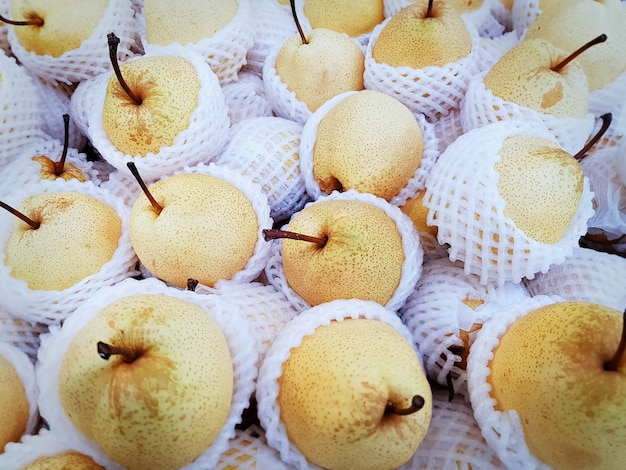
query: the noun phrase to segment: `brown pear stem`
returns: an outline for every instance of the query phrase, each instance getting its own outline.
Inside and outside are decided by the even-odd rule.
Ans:
[[[595,145],[606,132],[610,126],[612,119],[612,113],[607,113],[600,116],[602,124],[598,131],[585,145],[574,157],[579,162],[585,157],[587,152]]]
[[[0,202],[0,206],[8,211],[29,225],[33,229],[37,229],[41,226],[40,222],[35,221],[30,218],[21,212],[14,208],[1,201]]]
[[[107,36],[109,51],[109,55],[112,66],[115,74],[117,78],[120,85],[129,97],[138,105],[142,105],[142,99],[134,94],[122,76],[117,57],[117,50],[120,40],[115,34],[116,33],[110,32]]]
[[[398,409],[393,403],[388,403],[385,409],[385,414],[393,414],[403,416],[411,414],[416,412],[422,409],[425,405],[425,401],[423,397],[419,395],[416,395],[412,398],[410,407]]]
[[[300,240],[313,243],[316,243],[323,246],[327,243],[328,237],[327,236],[321,237],[311,236],[289,231],[282,230],[276,229],[265,229],[262,231],[266,242],[274,239],[285,238],[295,240]]]
[[[558,73],[559,72],[572,61],[592,46],[605,42],[607,38],[606,34],[601,34],[592,40],[588,42],[569,55],[564,59],[560,62],[551,68],[551,70]]]
[[[615,353],[611,359],[604,364],[604,369],[608,371],[617,371],[618,368],[625,351],[626,351],[626,308],[623,313],[623,318],[622,331],[620,341],[617,349]]]
[[[128,162],[127,166],[135,178],[138,182],[141,188],[151,204],[154,209],[159,215],[163,209],[163,208],[155,199],[150,192],[147,186],[141,177],[136,166],[134,162]]]
[[[28,20],[13,20],[3,17],[5,16],[0,15],[0,21],[9,24],[16,26],[43,26],[44,22],[43,18],[36,16]]]
[[[132,363],[137,357],[136,355],[126,348],[117,347],[101,341],[97,342],[97,351],[101,358],[105,360],[109,360],[112,355],[118,355],[122,356],[123,360],[128,363]]]
[[[449,371],[446,376],[446,383],[448,391],[448,402],[452,402],[454,398],[456,393],[454,388],[454,384],[452,378],[451,371]]]
[[[308,44],[308,41],[302,29],[301,25],[297,16],[295,4],[295,0],[290,0],[290,4],[293,17],[298,31],[301,37],[303,44]]]
[[[63,173],[66,159],[69,146],[69,114],[63,114],[64,126],[64,137],[63,148],[61,157],[59,161],[55,162],[54,167],[54,172],[57,177]]]
[[[425,18],[428,18],[432,16],[432,9],[434,1],[435,0],[429,0],[426,13]]]
[[[187,290],[190,291],[195,291],[199,283],[199,281],[195,279],[189,278],[188,277],[187,284]]]

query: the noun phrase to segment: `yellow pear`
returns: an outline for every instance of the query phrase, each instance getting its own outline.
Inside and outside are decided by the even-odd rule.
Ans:
[[[515,410],[519,416],[524,438],[531,454],[554,469],[621,469],[626,459],[626,429],[623,412],[626,402],[625,364],[622,347],[624,346],[623,315],[620,311],[588,302],[555,302],[543,307],[536,308],[515,321],[506,331],[495,348],[489,365],[490,373],[487,378],[497,411]]]
[[[351,37],[357,37],[367,33],[371,32],[376,25],[383,22],[385,18],[384,11],[384,1],[380,0],[361,0],[358,2],[347,0],[305,0],[303,10],[312,28],[326,28],[346,34]]]
[[[0,396],[0,454],[8,442],[18,442],[26,430],[29,421],[30,413],[30,407],[27,393],[21,378],[12,362],[0,354],[0,381],[2,384],[2,393]]]
[[[472,49],[472,43],[469,33],[460,13],[453,7],[443,0],[420,0],[407,6],[396,13],[382,29],[372,48],[372,56],[376,62],[385,63],[393,67],[407,66],[415,69],[419,69],[430,66],[441,67],[449,63],[455,62],[469,55]]]
[[[62,453],[38,458],[32,462],[20,468],[20,470],[102,470],[106,468],[98,464],[90,457],[84,454],[77,452],[66,452]]]
[[[101,309],[75,333],[62,359],[58,376],[58,395],[64,411],[75,427],[90,439],[94,440],[110,458],[130,469],[167,469],[180,468],[192,462],[206,450],[220,433],[229,416],[234,388],[233,362],[225,336],[219,325],[204,309],[186,299],[160,294],[136,294],[119,298]]]
[[[401,211],[407,215],[413,222],[418,232],[429,234],[436,238],[437,234],[437,225],[428,225],[427,221],[428,217],[428,208],[423,204],[423,200],[426,190],[424,189],[417,193],[415,197],[407,199],[404,205],[400,206]]]
[[[291,349],[289,356],[282,364],[282,374],[278,379],[279,387],[277,401],[288,438],[309,461],[324,468],[341,469],[390,469],[399,467],[408,461],[415,452],[429,427],[432,411],[432,392],[412,344],[393,326],[377,319],[351,318],[320,325],[304,337],[299,345]]]
[[[344,191],[350,189],[373,194],[389,201],[404,188],[420,166],[424,149],[424,143],[420,125],[409,109],[395,98],[379,91],[364,90],[348,96],[329,110],[322,118],[317,129],[312,157],[313,161],[313,176],[321,191],[328,194],[335,190]]]
[[[579,206],[583,190],[584,173],[578,161],[553,141],[541,137],[518,135],[506,138],[499,153],[501,160],[495,164],[495,169],[499,175],[498,191],[505,201],[504,215],[512,220],[518,228],[531,238],[542,243],[551,244],[558,242],[563,236],[574,217]]]

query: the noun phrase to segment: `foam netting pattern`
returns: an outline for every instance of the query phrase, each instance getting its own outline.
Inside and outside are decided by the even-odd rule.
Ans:
[[[626,128],[626,100],[626,95],[624,91],[626,88],[626,70],[623,73],[602,88],[590,91],[589,100],[589,112],[597,116],[610,112],[613,114],[613,119],[620,119],[620,129],[622,136]]]
[[[235,436],[229,442],[229,449],[222,454],[220,460],[214,470],[231,470],[235,469],[242,470],[264,469],[281,470],[290,470],[280,459],[280,456],[277,451],[269,447],[265,438],[265,432],[259,425],[253,424],[244,429],[237,429]]]
[[[384,307],[395,312],[402,306],[414,288],[421,274],[424,254],[417,231],[411,219],[407,216],[397,207],[392,205],[383,199],[368,193],[359,193],[351,189],[342,193],[336,191],[327,196],[322,196],[315,201],[307,203],[303,210],[312,204],[329,200],[355,200],[370,204],[385,212],[389,218],[393,220],[402,238],[402,244],[405,257],[402,267],[402,272],[399,284],[391,297]],[[291,288],[286,278],[282,262],[282,238],[270,242],[271,248],[270,255],[265,270],[267,281],[279,291],[284,293],[291,304],[299,311],[311,308],[310,304]],[[282,228],[287,229],[288,223]],[[355,279],[355,283],[360,282]]]
[[[472,78],[469,83],[466,94],[461,103],[461,118],[464,131],[467,132],[472,129],[491,123],[510,120],[534,121],[543,123],[553,136],[553,138],[563,149],[572,154],[576,154],[583,147],[594,128],[595,118],[593,114],[587,113],[585,117],[579,118],[563,118],[545,113],[540,113],[531,109],[503,99],[497,96],[490,90],[485,88],[484,79],[487,71],[483,71]]]
[[[401,466],[398,470],[418,470],[441,469],[470,470],[475,469],[494,470],[507,468],[487,444],[473,415],[473,411],[468,403],[457,399],[449,402],[447,390],[440,387],[433,387],[433,406],[431,423],[427,432],[414,455],[405,465]]]
[[[18,348],[29,356],[30,359],[34,362],[40,342],[39,337],[41,334],[47,332],[48,328],[47,324],[36,322],[30,322],[10,315],[0,307],[0,342],[8,343]]]
[[[386,93],[396,98],[404,104],[415,114],[422,114],[432,123],[438,116],[447,114],[450,109],[458,108],[463,97],[470,79],[478,72],[479,41],[476,29],[466,22],[472,43],[472,51],[465,57],[441,67],[431,66],[416,69],[407,66],[399,67],[393,67],[387,64],[377,62],[372,56],[372,49],[381,31],[392,18],[388,18],[374,28],[366,48],[365,57],[364,83],[365,88]]]
[[[61,158],[63,150],[63,143],[50,138],[46,140],[40,139],[34,140],[24,147],[22,155],[7,163],[5,167],[0,172],[0,196],[17,190],[25,185],[38,183],[41,179],[42,164],[32,159],[38,156],[46,156],[53,162],[58,162]],[[66,171],[70,164],[82,172],[86,180],[90,181],[97,186],[101,183],[98,170],[87,159],[86,155],[74,148],[68,147],[67,152],[65,166]]]
[[[471,405],[474,412],[474,416],[488,445],[504,463],[506,468],[546,470],[550,469],[531,454],[526,444],[523,431],[518,414],[513,410],[502,412],[495,409],[496,401],[490,396],[491,386],[487,381],[490,371],[489,365],[500,339],[511,325],[519,318],[530,311],[562,300],[561,298],[538,295],[512,305],[505,311],[486,322],[478,333],[470,351],[467,368],[468,374],[468,387]]]
[[[252,0],[237,0],[238,8],[233,18],[213,35],[197,42],[185,44],[183,46],[202,56],[222,85],[236,80],[238,73],[246,62],[246,56],[249,49],[253,46],[254,38]],[[153,47],[160,49],[161,46],[150,43],[150,33],[147,29],[144,14],[138,14],[137,19],[139,34],[146,54],[150,54]]]
[[[40,107],[40,96],[34,80],[23,67],[18,64],[13,57],[9,57],[2,53],[0,57],[0,71],[2,78],[2,85],[0,89],[0,147],[2,151],[0,158],[0,166],[4,166],[13,159],[21,155],[24,148],[32,139],[43,138],[47,136],[44,130],[44,121]]]
[[[0,25],[0,51],[5,53],[8,57],[12,55],[11,48],[8,39],[8,25],[2,22]],[[10,18],[10,0],[0,0],[0,14],[6,18]]]
[[[222,89],[228,110],[228,114],[232,125],[244,120],[256,117],[273,116],[271,105],[265,96],[261,77],[253,73],[240,71],[237,80],[226,84],[222,85]]]
[[[513,30],[521,37],[525,34],[528,28],[542,11],[539,7],[540,0],[515,0],[512,7],[512,17],[511,15]]]
[[[464,133],[462,126],[460,108],[450,109],[447,115],[440,115],[432,124],[434,131],[439,143],[438,148],[439,153],[442,153],[450,144]]]
[[[459,334],[461,329],[469,333],[470,347],[477,331],[472,331],[474,325],[481,325],[492,316],[499,314],[501,310],[528,297],[528,293],[521,284],[506,283],[500,286],[493,282],[482,284],[478,276],[464,273],[462,262],[453,262],[446,258],[431,261],[424,264],[422,274],[415,289],[399,312],[403,321],[412,333],[416,345],[423,358],[426,371],[433,380],[442,385],[446,385],[448,376],[452,378],[453,387],[456,393],[462,395],[467,399],[467,371],[457,364],[462,358],[452,350],[456,348],[466,348]],[[466,299],[480,300],[484,303],[473,309],[464,303]]]
[[[81,304],[71,316],[64,322],[62,327],[52,326],[49,334],[43,336],[39,352],[36,376],[40,389],[39,409],[41,415],[49,425],[49,429],[64,441],[69,443],[78,451],[90,456],[96,461],[110,470],[122,470],[121,466],[106,455],[97,443],[85,437],[71,422],[63,410],[58,394],[58,377],[63,359],[73,339],[88,322],[97,315],[102,308],[117,300],[131,295],[144,294],[165,295],[180,298],[200,306],[222,329],[232,357],[234,376],[234,386],[231,407],[227,420],[219,434],[208,448],[196,460],[181,468],[185,470],[202,470],[215,467],[221,455],[229,446],[229,440],[235,436],[235,426],[241,422],[241,415],[249,405],[254,389],[258,370],[256,366],[257,356],[254,347],[254,340],[247,321],[235,311],[226,312],[220,294],[200,295],[194,292],[170,288],[160,281],[153,279],[138,280],[130,278],[113,286],[101,289]]]
[[[438,239],[440,243],[450,245],[449,259],[463,261],[465,272],[479,275],[482,282],[496,281],[499,285],[507,281],[520,282],[524,277],[531,278],[538,272],[546,272],[551,265],[563,262],[587,230],[587,222],[593,215],[592,194],[588,179],[584,178],[582,194],[577,212],[562,238],[554,244],[541,243],[529,237],[504,215],[505,202],[497,190],[498,174],[493,166],[501,159],[498,153],[506,137],[517,135],[532,135],[554,140],[545,127],[529,121],[502,121],[474,129],[462,135],[442,153],[434,166],[426,183],[425,206],[429,209],[427,223],[438,227]]]
[[[67,317],[81,304],[102,288],[138,274],[135,268],[137,259],[131,244],[129,234],[129,208],[122,200],[90,182],[81,183],[76,180],[57,180],[53,181],[42,181],[34,185],[28,185],[6,196],[4,202],[14,207],[19,207],[21,201],[30,195],[63,191],[70,191],[82,193],[93,197],[113,208],[122,221],[122,233],[118,246],[111,259],[103,265],[100,271],[63,290],[38,290],[30,289],[25,281],[15,278],[11,274],[11,268],[4,263],[5,257],[3,249],[0,258],[0,307],[13,316],[29,322],[49,325],[61,323]],[[4,214],[0,214],[0,246],[5,247],[14,224],[14,216],[3,210]]]
[[[484,71],[488,70],[510,49],[519,43],[520,39],[514,31],[510,31],[495,37],[480,37],[479,39],[478,46],[477,67],[479,71]]]
[[[328,100],[314,112],[303,126],[300,147],[300,169],[305,185],[306,191],[311,199],[315,200],[324,194],[321,190],[315,176],[315,144],[320,123],[330,111],[344,100],[359,91],[349,91],[340,94]],[[435,131],[434,125],[429,123],[424,116],[418,113],[413,113],[422,133],[423,149],[420,165],[404,187],[390,200],[391,204],[398,206],[404,205],[408,199],[415,196],[418,191],[424,189],[426,179],[440,153],[439,148],[439,140]],[[395,146],[386,146],[386,142],[380,142],[386,137],[377,135],[367,135],[363,134],[363,152],[373,149],[386,148],[391,152]],[[367,145],[366,140],[371,138],[371,145]],[[393,159],[395,155],[391,154],[388,158]],[[336,157],[341,158],[341,154]]]
[[[187,166],[203,162],[207,163],[221,152],[227,141],[230,122],[224,96],[217,77],[206,64],[200,55],[180,45],[174,44],[163,47],[152,46],[149,53],[129,60],[140,60],[146,57],[165,55],[178,55],[189,61],[196,69],[201,86],[198,97],[198,106],[192,114],[188,128],[179,133],[170,146],[162,146],[158,153],[132,156],[124,153],[116,148],[109,139],[104,129],[102,121],[102,112],[106,91],[106,82],[104,77],[97,77],[92,89],[84,91],[77,99],[74,108],[78,116],[78,121],[83,121],[82,115],[87,118],[87,134],[96,150],[114,167],[130,176],[130,172],[126,165],[130,161],[134,161],[139,172],[147,184],[166,174],[170,174]],[[93,106],[88,109],[80,109],[80,105]],[[88,91],[96,95],[91,97],[86,96]],[[112,78],[112,71],[105,75]]]
[[[223,152],[213,161],[219,165],[223,165],[251,179],[260,186],[267,197],[270,205],[272,218],[277,222],[286,219],[302,208],[309,199],[300,166],[301,159],[300,155],[301,145],[302,125],[294,121],[272,116],[247,119],[232,126],[230,139]]]
[[[312,334],[317,327],[329,324],[332,320],[341,321],[352,318],[363,318],[380,320],[392,326],[398,331],[412,344],[412,338],[407,328],[395,313],[374,302],[355,299],[336,300],[322,304],[304,311],[290,321],[278,335],[268,351],[259,371],[256,390],[257,408],[257,414],[261,425],[266,431],[267,443],[281,454],[282,461],[299,469],[319,469],[319,467],[307,461],[297,447],[289,441],[285,427],[280,418],[280,407],[277,400],[279,390],[278,379],[282,374],[282,365],[289,356],[292,348],[297,347],[305,336]],[[417,356],[421,363],[421,358]]]
[[[626,306],[626,291],[624,284],[626,277],[626,259],[617,255],[581,247],[577,247],[571,256],[559,265],[551,267],[548,272],[538,274],[534,279],[524,281],[530,295],[554,295],[562,297],[568,301],[579,301],[590,302],[610,307],[622,312]]]
[[[120,40],[117,52],[118,58],[121,62],[134,55],[132,48],[136,47],[137,40],[136,24],[130,0],[110,0],[98,24],[92,32],[90,37],[84,40],[78,48],[66,52],[57,58],[49,55],[41,55],[27,50],[20,42],[16,36],[14,26],[9,26],[8,37],[12,52],[30,73],[53,85],[60,83],[70,84],[80,82],[88,78],[105,72],[111,69],[111,65],[107,40],[107,34],[114,31]]]

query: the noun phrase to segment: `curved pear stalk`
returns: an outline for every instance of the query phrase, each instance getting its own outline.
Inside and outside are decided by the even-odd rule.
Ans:
[[[33,229],[38,229],[41,224],[39,221],[35,221],[16,209],[1,201],[0,202],[0,207],[4,208],[9,212],[14,215],[27,224]]]
[[[596,144],[607,131],[612,121],[612,113],[606,113],[599,117],[602,121],[602,125],[596,134],[585,144],[581,150],[574,155],[574,158],[579,162],[587,156],[587,152]]]
[[[626,308],[623,313],[623,320],[622,331],[621,335],[620,342],[616,351],[612,358],[604,364],[604,369],[607,371],[617,371],[625,351],[626,351]]]
[[[131,172],[138,182],[141,188],[151,204],[157,214],[160,214],[163,208],[156,200],[152,195],[149,190],[143,179],[139,173],[137,168],[134,162],[128,162],[127,166]]]
[[[420,395],[416,395],[412,397],[410,406],[406,408],[397,408],[395,404],[391,403],[388,403],[385,409],[385,414],[393,414],[401,416],[404,416],[412,414],[422,409],[425,405],[425,399]]]
[[[307,235],[284,230],[272,229],[263,229],[263,235],[266,241],[281,238],[286,238],[294,240],[300,240],[318,244],[323,247],[328,240],[328,236],[320,237],[311,236]]]
[[[112,32],[107,35],[108,46],[109,48],[109,55],[112,67],[115,74],[122,88],[132,101],[134,101],[136,105],[141,105],[143,100],[135,94],[130,88],[122,76],[117,57],[117,49],[121,39],[115,35],[116,34]]]

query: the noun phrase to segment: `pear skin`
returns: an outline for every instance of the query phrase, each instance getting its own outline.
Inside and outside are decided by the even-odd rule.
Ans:
[[[20,468],[20,470],[66,470],[70,469],[75,470],[105,470],[105,467],[98,464],[90,457],[84,454],[77,452],[65,452],[67,453],[58,454],[39,458],[32,462]]]
[[[308,0],[304,3],[303,10],[312,28],[326,28],[355,37],[371,32],[376,25],[383,22],[385,18],[384,11],[384,2],[381,0],[361,0],[358,2],[347,0]]]
[[[438,230],[436,225],[427,225],[428,209],[423,203],[423,198],[426,192],[424,188],[423,190],[419,191],[415,197],[407,199],[406,203],[402,206],[400,206],[401,211],[407,215],[413,222],[418,232],[429,234],[436,238]]]
[[[4,449],[5,445],[10,442],[18,442],[21,438],[25,431],[29,420],[29,403],[25,388],[17,371],[10,361],[0,355],[0,381],[2,384],[2,398],[0,401],[0,450]]]

